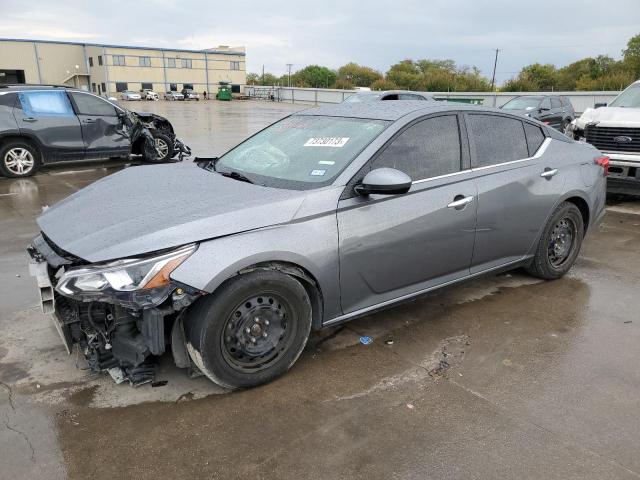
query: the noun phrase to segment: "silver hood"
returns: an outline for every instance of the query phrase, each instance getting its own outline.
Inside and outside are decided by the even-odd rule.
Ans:
[[[633,128],[640,128],[640,109],[636,108],[606,107],[595,109],[588,108],[584,112],[576,121],[576,126],[581,129],[585,128],[587,124],[594,123],[602,127]]]
[[[228,178],[202,169],[193,164],[172,164],[128,168],[98,181],[68,197],[45,211],[37,220],[42,232],[63,250],[91,262],[98,262],[137,255],[290,221],[306,196],[305,192],[264,187]]]

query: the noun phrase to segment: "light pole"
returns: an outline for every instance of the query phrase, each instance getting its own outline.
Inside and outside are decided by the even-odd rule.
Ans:
[[[499,49],[495,49],[495,56],[493,72],[491,84],[491,91],[494,92],[495,81],[495,77],[497,64]]]
[[[291,71],[293,64],[288,63],[286,65],[288,69],[288,87],[291,87]]]

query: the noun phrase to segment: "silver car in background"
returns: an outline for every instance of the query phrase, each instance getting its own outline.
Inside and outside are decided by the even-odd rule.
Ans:
[[[152,381],[156,357],[170,348],[177,366],[198,369],[213,381],[227,388],[251,387],[270,381],[287,371],[301,354],[311,330],[332,326],[478,275],[521,267],[543,280],[563,277],[578,256],[584,235],[604,214],[607,161],[593,146],[576,142],[537,121],[495,109],[442,102],[404,101],[342,104],[299,112],[271,125],[217,159],[202,159],[195,164],[129,168],[100,180],[46,210],[37,221],[42,232],[29,248],[45,311],[54,312],[59,331],[69,349],[76,343],[93,370],[110,372],[115,379],[136,384]]]
[[[120,95],[121,100],[130,101],[138,101],[142,100],[142,96],[138,92],[130,91],[122,91]]]
[[[164,99],[169,101],[173,101],[180,100],[180,101],[184,100],[184,96],[182,93],[175,91],[169,91],[164,94]]]

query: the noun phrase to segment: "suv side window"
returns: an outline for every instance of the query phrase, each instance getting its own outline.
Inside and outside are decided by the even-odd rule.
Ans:
[[[552,108],[562,108],[562,104],[560,100],[557,98],[552,98],[551,100],[551,104]]]
[[[476,167],[482,167],[527,158],[529,155],[522,121],[514,118],[488,114],[468,114],[467,119],[470,138],[475,150]]]
[[[79,115],[104,116],[117,116],[117,111],[113,105],[99,98],[92,95],[82,93],[70,92],[76,106]]]
[[[22,109],[27,116],[73,116],[75,115],[65,91],[55,91],[22,91],[18,95]]]
[[[457,115],[451,114],[428,118],[422,120],[406,129],[388,145],[384,149],[380,155],[373,161],[372,168],[388,167],[397,169],[406,173],[415,181],[456,172],[461,170],[461,150],[460,135]]]
[[[533,125],[529,123],[525,122],[524,125],[525,130],[528,149],[530,157],[534,156],[537,151],[545,140],[545,136],[540,127]]]

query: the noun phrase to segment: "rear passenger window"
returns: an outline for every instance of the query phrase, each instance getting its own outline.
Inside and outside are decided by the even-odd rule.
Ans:
[[[64,91],[25,91],[18,94],[22,109],[27,116],[75,116],[68,98]]]
[[[373,163],[372,168],[388,167],[397,169],[406,173],[414,181],[456,172],[460,170],[461,160],[461,148],[458,121],[456,115],[447,115],[430,118],[421,121],[408,128],[389,144]]]
[[[476,114],[468,114],[468,119],[471,138],[475,148],[476,166],[482,167],[525,158],[529,156],[523,125],[521,121],[513,118],[494,115]]]
[[[540,127],[524,122],[525,129],[527,142],[529,154],[529,156],[533,156],[540,147],[545,140],[545,136]]]

